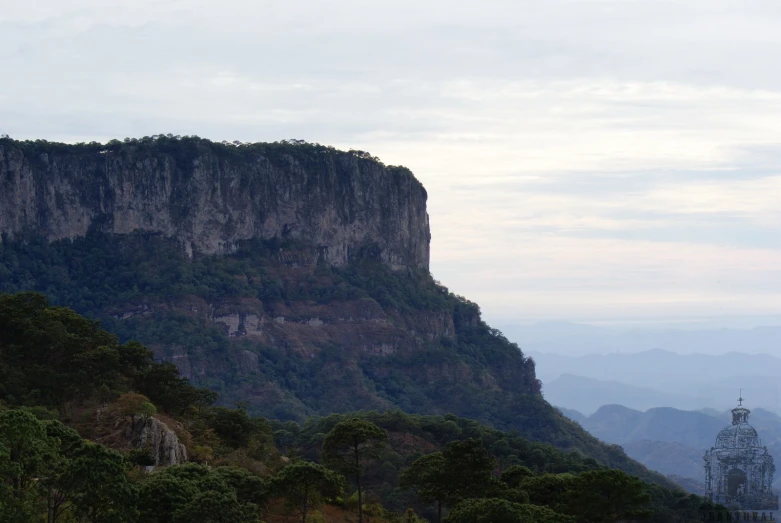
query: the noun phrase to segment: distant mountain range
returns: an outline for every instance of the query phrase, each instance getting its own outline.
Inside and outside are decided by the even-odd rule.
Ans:
[[[761,327],[748,329],[650,330],[623,330],[562,322],[548,322],[530,326],[500,326],[510,340],[516,341],[534,361],[545,398],[565,415],[605,442],[620,445],[630,457],[667,476],[694,493],[702,493],[704,486],[703,453],[712,446],[719,431],[732,422],[729,412],[741,395],[753,407],[751,421],[781,468],[781,401],[778,378],[781,374],[781,350],[781,326]],[[775,480],[776,490],[781,491],[780,473]]]
[[[767,354],[748,354],[730,353],[719,355],[689,354],[684,355],[657,349],[631,354],[594,354],[579,356],[569,356],[531,351],[527,352],[536,362],[537,375],[543,381],[543,391],[547,399],[556,405],[590,414],[602,405],[616,403],[639,410],[663,405],[686,410],[698,410],[708,407],[723,410],[730,408],[737,399],[742,388],[744,397],[768,410],[781,412],[778,378],[781,374],[781,359]]]
[[[564,415],[577,422],[590,433],[606,442],[620,445],[629,456],[650,468],[671,477],[676,476],[675,481],[694,493],[700,492],[704,487],[703,455],[705,450],[713,446],[718,432],[732,422],[730,412],[702,411],[687,411],[666,407],[641,411],[614,404],[601,406],[594,414],[587,416],[573,409],[560,409]],[[776,466],[781,468],[781,417],[762,408],[755,408],[752,412],[749,420],[776,461]],[[774,486],[777,491],[781,490],[781,474],[775,477]]]
[[[593,435],[607,442],[623,445],[627,443],[645,440],[675,443],[704,449],[712,446],[719,431],[731,422],[727,415],[715,417],[698,411],[685,411],[668,407],[650,409],[643,411],[632,409],[619,405],[605,405],[580,424]]]
[[[595,412],[600,406],[619,402],[633,409],[645,410],[662,405],[673,405],[678,408],[689,409],[696,409],[698,405],[696,400],[685,395],[668,393],[645,387],[638,387],[615,381],[602,381],[572,374],[564,374],[552,381],[543,383],[543,392],[545,397],[551,404],[583,413],[587,415]]]
[[[641,440],[627,443],[623,445],[624,452],[653,469],[663,473],[682,487],[692,493],[704,495],[707,489],[704,482],[703,461],[702,457],[704,452],[700,449],[682,444],[659,441]]]

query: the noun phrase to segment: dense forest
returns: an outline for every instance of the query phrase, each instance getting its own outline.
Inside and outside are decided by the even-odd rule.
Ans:
[[[32,289],[45,293],[53,304],[66,305],[91,318],[124,341],[137,340],[154,350],[159,360],[178,361],[170,348],[183,347],[189,360],[203,360],[203,373],[191,372],[190,381],[218,393],[221,407],[243,402],[248,413],[268,418],[303,422],[310,416],[322,416],[337,412],[398,409],[411,414],[452,414],[480,421],[502,430],[515,431],[527,439],[549,443],[564,451],[579,451],[609,466],[669,487],[673,484],[628,458],[619,447],[603,444],[551,407],[540,395],[533,362],[499,332],[482,322],[478,305],[448,291],[425,271],[397,273],[369,260],[346,267],[290,267],[279,260],[305,261],[310,250],[289,240],[250,241],[230,256],[197,256],[190,260],[173,240],[150,234],[117,236],[95,233],[83,238],[48,243],[40,239],[5,241],[0,244],[0,291],[15,292]],[[328,339],[327,326],[303,341],[315,350],[295,350],[302,337],[299,329],[287,338],[283,329],[297,328],[291,309],[302,303],[318,308],[318,314],[361,314],[348,309],[349,300],[383,311],[394,330],[379,332],[347,325],[348,333]],[[227,309],[244,299],[257,300],[265,313],[287,306],[286,323],[267,328],[277,339],[227,336],[223,327],[189,310],[211,303]],[[410,340],[411,350],[380,355],[348,348],[380,336],[383,341],[418,327],[414,322],[428,312],[452,319],[454,333],[420,343]],[[245,369],[236,354],[251,354],[258,362],[252,370]],[[168,364],[167,373],[177,370]]]
[[[125,342],[70,309],[51,305],[40,293],[0,294],[0,520],[11,522],[210,522],[357,521],[388,522],[439,521],[452,522],[597,522],[630,519],[664,522],[697,521],[701,510],[714,510],[697,497],[656,484],[650,484],[575,451],[565,453],[554,447],[452,415],[409,415],[400,411],[340,413],[293,422],[251,416],[241,403],[232,408],[215,406],[216,394],[193,386],[169,363],[155,363],[151,352],[137,342]],[[137,428],[163,422],[174,428],[178,440],[187,446],[189,462],[155,467],[151,449],[132,439]]]

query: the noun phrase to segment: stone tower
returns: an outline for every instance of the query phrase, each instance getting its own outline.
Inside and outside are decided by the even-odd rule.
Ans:
[[[743,510],[779,510],[778,496],[773,493],[771,488],[775,471],[773,459],[759,438],[757,432],[748,422],[750,410],[742,406],[743,399],[739,398],[739,407],[732,410],[732,424],[721,430],[717,436],[715,445],[704,454],[706,485],[710,499],[714,502],[732,509]]]

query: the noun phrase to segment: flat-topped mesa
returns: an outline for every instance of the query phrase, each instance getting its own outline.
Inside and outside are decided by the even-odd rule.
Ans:
[[[375,257],[394,269],[428,269],[430,237],[425,190],[408,169],[386,166],[365,153],[337,151],[333,148],[303,143],[239,144],[216,143],[193,137],[168,137],[73,145],[0,139],[0,233],[12,238],[22,235],[44,236],[48,241],[85,236],[90,230],[123,235],[143,230],[178,239],[189,253],[215,254],[233,252],[241,240],[278,238],[296,240],[317,248],[322,262],[340,267],[357,258]]]

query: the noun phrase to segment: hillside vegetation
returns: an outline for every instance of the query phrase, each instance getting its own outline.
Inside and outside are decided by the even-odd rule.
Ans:
[[[55,521],[113,522],[226,522],[339,521],[370,520],[374,522],[422,521],[420,516],[452,522],[611,521],[632,516],[658,522],[697,521],[702,499],[641,481],[575,451],[566,454],[548,444],[530,441],[515,432],[503,432],[460,417],[407,415],[399,411],[336,414],[294,422],[252,417],[244,408],[213,407],[214,393],[192,387],[170,364],[154,363],[150,352],[135,342],[124,343],[68,308],[52,306],[39,294],[0,295],[0,499],[0,520],[12,522]],[[156,467],[151,475],[146,470],[153,460],[146,447],[133,445],[133,426],[165,420],[189,448],[190,463]]]
[[[399,408],[413,414],[454,414],[488,423],[499,429],[514,430],[527,439],[549,443],[566,451],[577,450],[605,464],[650,479],[650,473],[627,458],[620,448],[604,445],[557,412],[539,394],[540,385],[534,374],[534,363],[513,344],[483,322],[477,305],[448,291],[425,272],[396,272],[370,261],[343,268],[305,264],[310,251],[294,242],[252,242],[233,255],[196,257],[190,261],[172,240],[143,233],[129,236],[91,235],[71,241],[5,241],[0,247],[0,289],[12,292],[31,288],[44,292],[57,304],[72,304],[78,311],[98,320],[123,340],[137,340],[151,348],[162,361],[174,361],[192,382],[219,393],[222,406],[242,401],[250,413],[276,419],[303,421],[307,416],[359,410]],[[232,331],[224,322],[235,320],[235,325],[248,316],[266,319],[259,333]],[[324,325],[311,325],[316,318]]]

